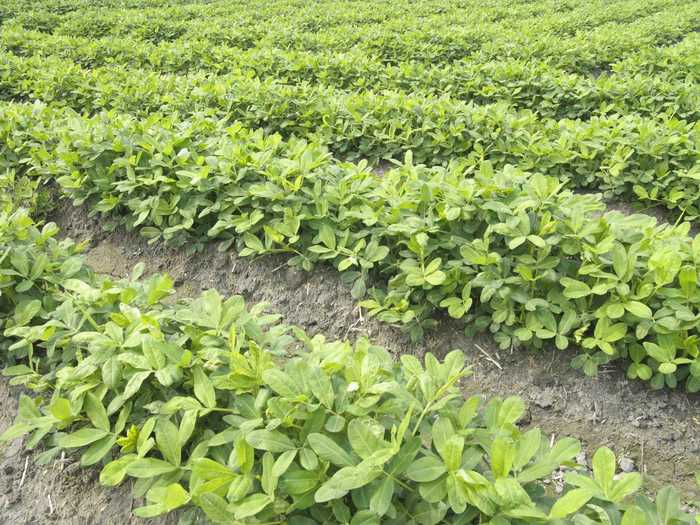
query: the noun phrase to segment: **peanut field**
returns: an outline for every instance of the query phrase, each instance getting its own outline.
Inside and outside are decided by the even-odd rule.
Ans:
[[[394,0],[250,0],[5,0],[0,7],[0,368],[0,524],[65,524],[392,525],[700,525],[700,99],[700,0]]]

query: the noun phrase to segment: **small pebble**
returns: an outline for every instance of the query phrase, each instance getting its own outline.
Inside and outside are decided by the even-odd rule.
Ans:
[[[619,461],[619,465],[621,470],[626,473],[633,472],[635,469],[635,465],[633,461],[629,458],[625,457],[621,457]]]
[[[305,274],[299,270],[294,268],[288,268],[285,274],[285,280],[288,286],[292,289],[296,289],[300,287],[304,282],[306,278]]]

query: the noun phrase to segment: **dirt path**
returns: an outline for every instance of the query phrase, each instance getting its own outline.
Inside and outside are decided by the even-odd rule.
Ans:
[[[103,231],[98,220],[88,218],[86,211],[63,203],[51,218],[58,223],[65,235],[79,240],[90,239],[87,260],[96,271],[119,277],[127,275],[136,262],[144,261],[149,272],[167,272],[175,279],[178,296],[191,296],[209,288],[216,288],[225,294],[241,294],[250,302],[267,302],[271,311],[282,314],[286,323],[300,325],[311,333],[322,333],[331,338],[366,336],[394,352],[409,352],[420,355],[428,350],[441,355],[454,348],[465,350],[473,366],[474,375],[466,384],[466,393],[479,393],[489,396],[520,395],[529,403],[529,422],[556,436],[569,435],[580,439],[588,450],[605,444],[624,457],[622,466],[644,472],[650,491],[670,482],[682,490],[685,500],[700,500],[700,492],[693,481],[694,473],[700,469],[700,397],[677,392],[652,392],[642,385],[628,381],[619,369],[611,367],[592,380],[569,367],[572,351],[500,352],[488,338],[472,339],[465,337],[456,325],[446,323],[419,344],[413,344],[396,329],[360,316],[347,288],[342,284],[336,272],[321,267],[308,274],[286,267],[284,259],[272,256],[255,260],[217,251],[215,245],[191,257],[159,244],[151,246],[136,235],[120,231],[109,233]],[[111,491],[98,488],[90,479],[92,474],[55,471],[55,467],[34,467],[31,460],[21,498],[26,503],[37,498],[37,505],[24,513],[16,512],[3,522],[5,503],[0,503],[0,525],[51,523],[45,512],[49,507],[46,494],[56,494],[53,504],[55,523],[125,524],[130,503],[126,489]],[[0,499],[6,493],[8,502],[21,496],[17,487],[26,459],[14,443],[7,451],[12,454],[0,467]],[[3,401],[4,384],[0,389],[0,432],[14,416],[15,405]],[[29,519],[27,512],[36,512],[36,520]],[[85,500],[90,501],[89,509],[83,509]],[[10,503],[10,510],[19,504],[15,501]],[[70,507],[80,503],[80,510]]]

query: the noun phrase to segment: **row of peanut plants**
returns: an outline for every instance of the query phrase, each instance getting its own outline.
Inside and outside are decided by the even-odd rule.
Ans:
[[[43,58],[10,59],[0,75],[1,91],[13,99],[37,99],[89,113],[110,110],[144,116],[152,112],[207,113],[252,127],[299,137],[313,136],[328,146],[337,157],[352,160],[366,158],[373,162],[383,159],[400,159],[410,150],[417,162],[441,166],[456,158],[466,158],[473,166],[488,158],[497,169],[509,164],[555,176],[577,188],[598,190],[612,197],[662,205],[692,218],[698,216],[698,154],[700,135],[697,124],[673,118],[655,120],[633,114],[593,117],[586,121],[545,119],[530,110],[516,110],[504,103],[481,106],[449,98],[399,92],[346,91],[304,83],[291,85],[274,79],[249,78],[244,74],[212,77],[205,73],[186,76],[162,74],[114,67],[90,71]],[[24,59],[30,66],[20,69],[15,66]]]
[[[614,74],[597,77],[568,73],[532,58],[479,62],[467,60],[445,65],[436,65],[413,61],[390,65],[360,52],[316,52],[267,48],[238,49],[226,46],[212,46],[208,41],[178,42],[156,45],[131,38],[112,37],[100,39],[48,35],[7,26],[0,34],[0,45],[17,56],[28,57],[24,61],[7,55],[3,56],[4,82],[16,85],[15,91],[28,88],[26,81],[38,73],[48,83],[50,76],[46,61],[55,68],[55,75],[67,76],[76,69],[71,63],[90,70],[118,65],[133,69],[175,74],[209,72],[269,78],[296,84],[304,82],[347,90],[396,90],[486,104],[502,101],[524,109],[530,109],[545,118],[579,118],[616,113],[635,113],[654,118],[672,116],[694,122],[700,117],[700,86],[694,78],[670,79],[654,74]],[[66,62],[52,61],[53,57],[63,58]],[[40,97],[42,92],[37,91],[29,94]],[[8,87],[7,96],[12,94],[12,88]]]
[[[580,443],[568,437],[549,442],[536,427],[525,432],[517,425],[526,408],[518,397],[485,401],[476,395],[465,400],[458,387],[470,373],[459,350],[449,353],[441,362],[429,353],[422,362],[407,354],[397,363],[386,351],[363,339],[353,344],[306,335],[302,330],[285,326],[259,306],[248,308],[241,296],[224,298],[213,290],[172,303],[172,282],[165,274],[143,279],[144,266],[136,266],[130,278],[120,281],[92,274],[80,254],[84,246],[58,238],[55,224],[37,225],[25,209],[14,209],[14,194],[0,194],[0,291],[0,357],[12,382],[37,395],[20,397],[17,422],[0,436],[5,442],[27,434],[26,447],[45,445],[37,461],[46,464],[65,452],[79,454],[82,467],[99,467],[101,483],[112,487],[133,479],[135,496],[147,501],[134,514],[144,518],[180,511],[180,523],[250,524],[461,525],[482,523],[576,525],[672,525],[700,523],[700,519],[682,511],[678,492],[668,486],[653,499],[637,494],[643,482],[640,473],[617,473],[616,456],[606,447],[594,452],[591,472],[575,462]],[[564,470],[562,493],[548,489],[550,475]]]
[[[183,119],[153,115],[142,120],[107,112],[89,119],[37,105],[4,107],[2,112],[1,161],[4,168],[54,180],[78,203],[86,202],[97,212],[110,213],[147,237],[193,248],[216,238],[223,250],[233,245],[243,255],[290,253],[290,263],[309,270],[318,262],[330,263],[342,273],[362,305],[384,322],[405,324],[415,337],[434,324],[443,312],[464,321],[468,330],[490,330],[502,347],[521,346],[540,347],[550,342],[563,349],[575,343],[581,350],[572,364],[593,375],[599,365],[620,358],[626,361],[628,377],[646,380],[655,388],[683,383],[690,392],[700,390],[700,357],[696,332],[700,317],[697,266],[700,261],[700,241],[688,235],[689,222],[678,226],[658,225],[652,217],[607,213],[598,196],[567,192],[560,180],[507,167],[496,170],[486,161],[476,170],[467,161],[433,168],[414,165],[410,152],[404,164],[378,177],[362,163],[338,163],[320,144],[247,130],[239,123],[198,115]]]
[[[160,14],[150,10],[147,16],[140,10],[94,13],[88,17],[82,10],[66,20],[58,14],[57,27],[46,28],[44,19],[31,23],[35,10],[24,14],[31,20],[13,19],[28,28],[49,29],[59,34],[96,38],[108,35],[133,36],[153,42],[205,40],[211,44],[224,44],[237,47],[272,47],[314,50],[345,50],[354,48],[392,63],[404,62],[407,57],[428,62],[450,62],[467,56],[491,60],[508,56],[522,58],[536,54],[571,72],[585,72],[604,67],[642,48],[669,43],[700,27],[697,2],[685,0],[665,0],[657,2],[625,2],[616,9],[603,9],[597,3],[573,9],[572,16],[556,11],[545,17],[540,9],[520,17],[518,12],[486,11],[467,12],[459,5],[446,10],[442,5],[436,13],[417,11],[402,5],[376,10],[376,22],[358,25],[356,20],[345,22],[341,16],[349,11],[369,9],[340,4],[333,9],[312,4],[306,8],[293,2],[275,4],[261,11],[248,6],[237,19],[230,14],[235,5],[223,4],[221,16],[212,18],[206,6],[180,8]],[[312,22],[330,10],[331,20]],[[279,10],[284,7],[290,11],[290,17],[279,16]],[[192,16],[192,9],[200,9],[201,17]],[[336,15],[342,19],[336,24],[331,21]],[[441,29],[447,26],[455,28],[447,33]]]

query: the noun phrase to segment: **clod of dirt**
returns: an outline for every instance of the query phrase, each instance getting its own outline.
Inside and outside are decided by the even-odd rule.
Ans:
[[[535,396],[533,400],[534,404],[540,408],[545,409],[552,409],[555,405],[555,392],[551,389],[546,389]]]
[[[627,457],[622,457],[619,461],[619,466],[622,471],[626,473],[632,472],[635,471],[635,464],[633,460]]]
[[[295,268],[289,267],[285,273],[285,281],[289,288],[294,290],[302,286],[306,279],[306,275],[301,271]]]

